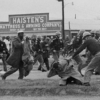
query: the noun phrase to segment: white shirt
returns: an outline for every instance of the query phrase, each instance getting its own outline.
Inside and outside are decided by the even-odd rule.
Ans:
[[[9,41],[6,39],[4,39],[4,41],[8,50],[9,50],[10,46],[10,41]]]

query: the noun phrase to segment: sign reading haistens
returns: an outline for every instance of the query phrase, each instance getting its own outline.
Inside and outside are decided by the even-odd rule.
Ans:
[[[26,32],[37,32],[52,31],[61,31],[61,20],[51,20],[50,22],[49,18],[49,14],[47,13],[43,14],[29,14],[15,15],[9,15],[9,24],[11,25],[8,26],[11,32],[12,31],[16,31],[20,30],[20,29],[25,31]]]

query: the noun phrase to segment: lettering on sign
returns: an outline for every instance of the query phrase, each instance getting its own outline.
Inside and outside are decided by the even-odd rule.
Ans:
[[[10,15],[9,17],[9,21],[8,23],[0,24],[0,31],[10,31],[8,32],[12,31],[10,32],[15,32],[19,30],[23,30],[27,32],[33,32],[48,31],[61,31],[61,22],[63,21],[58,21],[54,20],[50,21],[49,18],[49,14],[44,14],[34,15],[30,15],[26,14],[28,15],[23,16],[25,15]]]
[[[17,24],[24,23],[22,24],[29,23],[43,23],[45,19],[43,16],[40,16],[36,17],[19,17],[15,18],[17,17],[11,19],[13,23],[13,24]]]

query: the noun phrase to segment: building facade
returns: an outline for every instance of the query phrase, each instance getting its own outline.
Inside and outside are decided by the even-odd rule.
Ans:
[[[19,30],[23,30],[25,33],[25,35],[30,36],[32,36],[34,34],[41,36],[55,35],[57,31],[58,32],[62,33],[62,21],[60,20],[49,20],[49,13],[41,13],[37,14],[21,14],[13,15],[9,15],[9,21],[7,22],[0,22],[0,35],[3,36],[16,36],[17,31]]]

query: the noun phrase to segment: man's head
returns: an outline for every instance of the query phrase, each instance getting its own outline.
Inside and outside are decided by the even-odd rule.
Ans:
[[[37,38],[37,36],[36,35],[32,35],[31,39],[33,39],[33,40]]]
[[[91,36],[91,33],[89,32],[84,32],[83,35],[83,39],[85,40],[89,39],[87,38]]]
[[[41,41],[41,36],[38,36],[37,39],[37,41]]]
[[[95,39],[97,39],[98,40],[100,36],[100,30],[97,30],[95,34]]]
[[[70,37],[69,39],[69,35],[67,35],[66,34],[65,39],[69,41]]]
[[[60,32],[56,32],[56,37],[59,38],[60,38],[61,34]]]
[[[50,77],[48,78],[55,76],[56,75],[61,76],[61,73],[65,73],[64,72],[66,66],[67,68],[69,66],[69,62],[67,60],[63,59],[57,62],[54,61],[51,65],[51,68],[49,72],[47,77]],[[65,67],[64,67],[64,66],[65,66]]]
[[[84,32],[86,31],[84,30],[80,30],[78,34],[78,36],[82,37]]]
[[[57,72],[58,68],[59,70],[58,62],[53,62],[51,66],[51,68],[47,76],[48,78],[52,77],[56,75],[58,75]]]
[[[10,38],[8,35],[6,38],[9,42]]]
[[[51,40],[50,39],[49,37],[46,37],[44,41],[47,43]]]
[[[95,37],[96,30],[91,30],[90,32],[92,37]]]
[[[21,31],[21,30],[16,33],[18,33],[18,37],[22,40],[24,37],[24,31]]]
[[[26,41],[29,41],[31,39],[28,37],[26,37]]]

